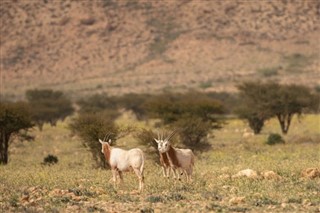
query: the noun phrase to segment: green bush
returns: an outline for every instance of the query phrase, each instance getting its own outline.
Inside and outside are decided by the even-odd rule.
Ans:
[[[161,119],[163,125],[166,125],[178,130],[181,141],[186,146],[201,150],[208,148],[206,138],[207,134],[211,129],[220,128],[222,124],[221,119],[221,114],[225,113],[225,107],[221,102],[212,98],[205,94],[192,91],[184,94],[180,94],[168,93],[155,96],[146,102],[145,106],[149,114],[149,117]]]
[[[154,139],[158,137],[158,133],[153,132],[151,129],[143,129],[145,128],[142,129],[135,132],[134,137],[140,145],[147,147],[146,152],[149,156],[148,159],[151,159],[158,163],[159,163],[159,157],[158,146]],[[170,142],[174,144],[176,143],[175,138],[174,136],[170,141]],[[165,131],[167,132],[163,132],[164,135],[169,135],[169,132]]]
[[[210,148],[210,144],[208,142],[206,137],[212,128],[211,122],[207,121],[203,121],[201,118],[192,116],[188,116],[180,119],[176,122],[172,124],[173,128],[179,130],[178,133],[181,143],[190,148],[203,151],[208,149]]]
[[[58,157],[48,154],[50,155],[47,155],[44,159],[42,164],[45,165],[50,165],[48,166],[58,163]]]
[[[82,144],[90,151],[94,160],[98,166],[103,167],[107,166],[104,156],[101,152],[101,144],[99,143],[99,139],[104,139],[107,133],[109,133],[109,140],[110,138],[114,144],[115,140],[119,132],[119,127],[115,124],[113,120],[103,115],[103,113],[82,113],[77,117],[73,119],[69,126],[73,133],[77,134],[82,140]]]
[[[266,144],[271,145],[279,144],[281,143],[285,143],[285,142],[281,135],[280,135],[276,133],[271,133],[268,137],[266,143]]]
[[[157,144],[154,140],[154,138],[157,138],[157,136],[152,130],[148,129],[144,129],[137,131],[134,135],[134,137],[137,141],[140,144],[147,147],[152,149],[155,150],[154,153],[158,153],[157,150]]]

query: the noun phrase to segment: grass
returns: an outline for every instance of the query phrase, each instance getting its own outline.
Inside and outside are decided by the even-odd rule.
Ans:
[[[301,178],[301,170],[312,167],[319,167],[319,151],[320,147],[319,122],[319,115],[308,115],[299,120],[294,118],[289,134],[284,136],[286,143],[273,146],[263,145],[270,132],[280,133],[280,128],[276,120],[270,120],[265,127],[260,135],[244,139],[242,135],[244,128],[249,128],[242,121],[234,119],[227,121],[227,125],[220,130],[214,132],[215,137],[210,139],[214,149],[203,153],[196,153],[196,165],[192,184],[170,180],[163,179],[160,167],[147,156],[147,160],[145,168],[145,191],[141,195],[135,192],[138,186],[137,178],[131,173],[124,174],[125,182],[115,189],[112,184],[110,171],[93,167],[90,155],[76,137],[72,137],[67,127],[67,121],[63,123],[58,123],[57,127],[44,126],[44,132],[32,131],[37,136],[36,141],[29,143],[13,143],[10,148],[10,161],[8,165],[0,167],[0,209],[5,212],[66,212],[162,212],[271,212],[316,212],[320,210],[320,178],[312,179]],[[261,172],[271,170],[283,177],[279,180],[236,178],[229,178],[246,167]],[[59,158],[59,162],[51,166],[41,166],[44,157],[52,153]],[[128,120],[128,116],[122,116],[118,122],[143,126],[147,123]],[[292,139],[305,138],[308,134],[314,142],[306,142]],[[124,141],[119,141],[120,146]]]

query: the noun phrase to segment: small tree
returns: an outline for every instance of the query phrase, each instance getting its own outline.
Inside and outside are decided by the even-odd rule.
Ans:
[[[155,97],[146,102],[145,108],[146,107],[150,117],[159,118],[163,121],[164,125],[169,125],[175,129],[179,129],[180,140],[186,145],[198,149],[202,149],[203,147],[207,142],[205,138],[210,130],[216,128],[220,128],[222,123],[219,116],[225,112],[224,106],[220,102],[209,97],[207,95],[195,92],[190,92],[185,94],[165,94]]]
[[[296,114],[301,115],[304,110],[316,108],[319,101],[311,92],[311,90],[306,87],[297,85],[280,85],[276,83],[265,83],[247,82],[237,87],[240,89],[240,96],[243,103],[241,109],[237,111],[241,117],[248,120],[251,128],[253,129],[255,133],[259,133],[263,127],[264,121],[272,117],[277,117],[283,134],[287,134],[291,123],[292,117]]]
[[[272,117],[272,113],[267,109],[267,104],[271,98],[269,88],[271,86],[264,84],[247,82],[238,86],[239,91],[240,89],[240,94],[239,94],[241,102],[240,106],[237,108],[236,112],[240,118],[247,120],[251,129],[253,130],[255,134],[259,134],[264,126],[265,121]],[[276,86],[271,88],[277,88],[277,84]]]
[[[26,131],[33,126],[31,119],[31,115],[27,104],[22,102],[18,103],[0,103],[0,164],[8,164],[8,150],[10,142],[11,136],[15,135],[19,136],[22,130]],[[25,136],[24,134],[21,136]]]
[[[98,166],[106,167],[104,156],[101,152],[101,145],[98,138],[103,139],[107,133],[111,134],[109,137],[114,143],[119,131],[119,127],[115,125],[113,121],[102,113],[96,114],[98,113],[82,113],[78,117],[73,119],[70,125],[70,129],[75,133],[81,137],[83,145],[88,148],[92,155],[92,157]]]
[[[174,123],[172,124],[173,128],[178,129],[178,134],[182,143],[188,147],[195,149],[202,150],[206,150],[211,147],[209,143],[207,142],[207,138],[208,132],[212,129],[212,125],[210,121],[205,121],[198,117],[188,116],[180,119]]]
[[[32,117],[35,122],[41,131],[44,123],[50,123],[53,127],[58,120],[64,120],[66,117],[74,112],[71,101],[65,97],[61,91],[43,90],[39,90],[28,90],[26,93],[26,97],[29,103],[32,107],[31,109],[32,113]]]
[[[261,131],[264,125],[264,123],[268,118],[266,115],[265,117],[263,113],[255,112],[254,109],[242,106],[237,109],[236,112],[242,120],[243,119],[244,119],[248,121],[249,126],[254,132],[254,134],[259,134]]]
[[[159,154],[157,146],[157,144],[154,140],[154,138],[157,138],[157,134],[152,131],[151,129],[146,129],[144,128],[140,130],[136,132],[135,131],[134,137],[137,141],[140,144],[147,147],[147,154],[148,154],[157,162],[159,162]]]
[[[304,86],[296,85],[284,85],[274,94],[274,98],[270,102],[270,111],[276,116],[278,120],[283,134],[287,134],[291,123],[292,118],[295,114],[299,116],[303,113],[304,110],[314,108],[314,105],[318,105],[314,102],[316,101],[315,95],[312,94],[310,89]]]

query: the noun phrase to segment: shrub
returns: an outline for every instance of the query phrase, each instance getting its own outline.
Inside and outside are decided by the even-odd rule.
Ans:
[[[73,119],[69,126],[73,133],[79,135],[82,140],[83,145],[92,153],[92,156],[97,165],[97,166],[106,167],[106,164],[104,156],[101,152],[101,145],[98,138],[103,139],[107,133],[113,133],[109,137],[112,141],[114,143],[119,131],[119,128],[110,118],[103,116],[103,113],[84,113]]]
[[[50,165],[48,166],[58,163],[58,157],[48,154],[50,155],[47,155],[44,159],[42,164],[45,165]]]
[[[206,137],[212,127],[211,123],[208,121],[204,121],[200,118],[191,116],[187,116],[178,120],[178,121],[172,124],[173,128],[179,129],[178,133],[181,141],[184,145],[193,149],[201,150],[205,150],[209,148],[210,148],[210,144],[207,142],[207,138]]]
[[[285,142],[281,135],[280,135],[276,133],[271,133],[268,137],[267,142],[266,140],[266,144],[271,145],[273,145],[281,143],[285,143]]]
[[[158,146],[154,139],[158,137],[158,134],[154,132],[150,129],[142,129],[138,131],[134,134],[134,137],[137,141],[140,144],[147,147],[146,153],[156,162],[159,163],[159,157]],[[169,141],[173,144],[177,143],[176,142],[174,139],[176,138],[174,137]],[[167,132],[163,132],[164,135],[169,135],[169,133]]]
[[[220,120],[220,114],[225,113],[225,109],[221,102],[211,98],[205,94],[191,91],[190,93],[180,94],[169,93],[156,96],[147,101],[145,105],[150,117],[161,119],[164,125],[168,125],[173,128],[179,130],[179,135],[181,140],[185,145],[190,146],[196,149],[208,148],[205,137],[212,128],[220,128],[222,123]]]
[[[144,129],[137,131],[134,135],[134,137],[137,141],[140,144],[144,146],[148,147],[147,152],[152,158],[153,159],[156,161],[158,160],[159,153],[157,150],[157,144],[154,140],[157,136],[152,130],[148,129]]]

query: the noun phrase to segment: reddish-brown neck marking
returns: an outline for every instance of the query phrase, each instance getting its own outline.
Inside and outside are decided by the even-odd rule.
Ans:
[[[103,150],[106,161],[110,164],[110,161],[111,149],[110,145],[106,144],[103,145]]]
[[[172,146],[170,144],[169,149],[167,152],[171,161],[174,166],[179,167],[180,167],[179,161],[178,161],[177,157],[176,152]]]
[[[170,163],[167,157],[166,153],[160,153],[160,161],[161,165],[163,165],[167,167],[171,166],[170,165]]]

